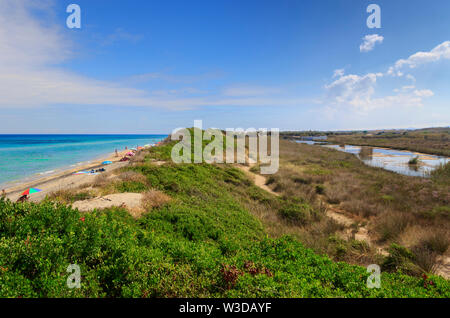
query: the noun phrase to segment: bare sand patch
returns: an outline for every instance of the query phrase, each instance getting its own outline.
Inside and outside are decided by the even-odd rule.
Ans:
[[[138,218],[142,216],[147,211],[149,211],[154,208],[157,208],[170,201],[170,197],[162,192],[155,190],[151,190],[144,193],[122,193],[110,194],[90,199],[77,201],[72,204],[72,207],[84,212],[92,211],[95,209],[102,209],[114,207],[124,207],[133,217]]]
[[[448,250],[446,254],[447,255],[438,256],[436,260],[435,274],[443,277],[447,279],[450,279],[450,254]]]
[[[143,195],[140,193],[119,193],[115,194],[111,194],[86,200],[77,201],[72,204],[72,207],[77,209],[81,211],[91,211],[95,209],[101,209],[113,207],[119,207],[121,206],[130,209],[140,208]]]

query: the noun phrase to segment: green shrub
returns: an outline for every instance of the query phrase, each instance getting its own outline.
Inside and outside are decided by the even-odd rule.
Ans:
[[[280,215],[287,220],[294,223],[299,224],[307,224],[311,219],[314,214],[313,208],[309,204],[305,203],[289,202],[284,202],[281,207],[279,211]]]
[[[415,165],[419,164],[420,161],[418,156],[411,158],[408,162],[409,165]]]
[[[413,262],[415,258],[414,254],[408,249],[398,244],[392,243],[388,250],[389,254],[386,258],[381,269],[389,271],[399,271],[410,274],[416,274],[420,272]]]
[[[316,185],[315,190],[317,194],[324,194],[325,192],[325,186],[323,185]]]

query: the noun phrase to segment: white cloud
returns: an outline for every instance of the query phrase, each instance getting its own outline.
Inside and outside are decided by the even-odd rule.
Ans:
[[[353,74],[342,76],[330,84],[325,86],[328,96],[334,103],[341,104],[346,103],[355,106],[368,103],[374,93],[374,87],[378,77],[384,76],[380,73],[370,73],[363,76],[359,76]]]
[[[272,88],[250,87],[231,87],[216,95],[191,88],[170,88],[165,91],[153,91],[133,88],[134,85],[152,80],[157,80],[181,84],[217,78],[221,74],[212,73],[190,76],[174,76],[157,73],[145,73],[117,82],[99,80],[77,74],[64,68],[62,63],[72,58],[73,46],[67,37],[71,32],[64,32],[65,25],[59,21],[52,24],[54,17],[51,0],[37,2],[29,0],[0,0],[0,107],[38,107],[52,105],[105,105],[159,107],[173,109],[187,109],[203,106],[252,106],[297,105],[304,100],[294,97],[278,97],[272,96],[279,90]],[[115,33],[106,40],[110,44],[119,40],[138,41],[140,36],[134,36],[118,28]],[[39,16],[44,16],[49,18],[39,20],[30,10],[39,11]],[[265,94],[264,98],[256,96]]]
[[[435,95],[431,90],[425,89],[421,90],[415,89],[415,86],[409,85],[404,86],[400,89],[394,89],[395,95],[390,95],[379,97],[375,97],[375,91],[377,80],[385,76],[381,73],[370,73],[363,76],[352,74],[341,77],[325,87],[327,93],[327,97],[326,101],[327,105],[326,111],[333,114],[332,109],[339,110],[350,109],[359,113],[366,113],[372,110],[381,108],[402,107],[419,107],[423,106],[423,99]]]
[[[423,97],[429,97],[434,96],[434,94],[431,90],[427,89],[423,89],[425,90],[415,90],[414,93],[416,96]]]
[[[340,77],[344,75],[345,70],[343,69],[336,69],[333,74],[333,78],[338,77]]]
[[[450,59],[450,41],[445,41],[437,46],[429,52],[419,52],[412,55],[406,59],[401,59],[391,66],[386,74],[378,73],[371,73],[361,76],[352,74],[343,76],[338,70],[334,72],[333,78],[341,76],[330,84],[325,86],[327,94],[328,111],[333,107],[337,108],[350,107],[358,111],[365,112],[376,108],[406,106],[409,107],[419,107],[423,106],[423,100],[434,96],[434,92],[428,89],[416,89],[415,85],[405,85],[400,88],[393,89],[396,95],[380,97],[375,97],[375,89],[378,78],[382,78],[384,75],[403,76],[414,84],[417,81],[413,75],[404,73],[405,69],[411,69],[428,63],[435,62],[444,59]]]
[[[37,21],[30,13],[30,8],[41,9],[40,7],[36,7],[36,3],[22,0],[12,1],[0,1],[0,68],[9,70],[17,68],[23,69],[40,67],[44,65],[57,64],[69,58],[71,54],[71,47],[69,42],[65,40],[60,31],[53,25],[45,25]],[[40,11],[45,15],[48,7],[44,7]]]
[[[450,41],[445,41],[434,48],[430,51],[426,52],[418,52],[412,55],[406,59],[401,59],[397,61],[394,65],[390,67],[387,74],[395,76],[404,76],[404,69],[412,69],[424,64],[438,61],[442,59],[450,59]]]
[[[360,52],[368,52],[372,50],[374,50],[373,49],[377,43],[382,43],[384,39],[384,37],[377,34],[370,34],[372,35],[367,35],[362,39],[364,40],[362,44],[360,46]]]
[[[407,73],[406,78],[410,80],[414,83],[416,82],[416,80],[414,76],[410,74],[408,74]]]

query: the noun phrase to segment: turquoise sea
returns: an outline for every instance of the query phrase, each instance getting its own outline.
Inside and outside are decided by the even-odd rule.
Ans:
[[[6,188],[19,181],[23,181],[41,176],[54,174],[63,169],[72,168],[108,154],[114,153],[115,149],[119,151],[124,150],[125,147],[132,148],[138,146],[155,143],[164,139],[168,135],[0,135],[0,189]]]

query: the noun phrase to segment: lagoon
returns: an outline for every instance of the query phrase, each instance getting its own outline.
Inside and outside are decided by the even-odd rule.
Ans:
[[[404,175],[422,177],[429,177],[431,172],[440,166],[450,161],[450,158],[446,157],[420,153],[416,152],[379,147],[330,144],[306,140],[296,140],[296,142],[310,144],[319,145],[336,150],[354,154],[356,156],[362,161],[369,166],[378,167]],[[418,157],[420,164],[418,165],[408,165],[409,160],[416,157]]]

